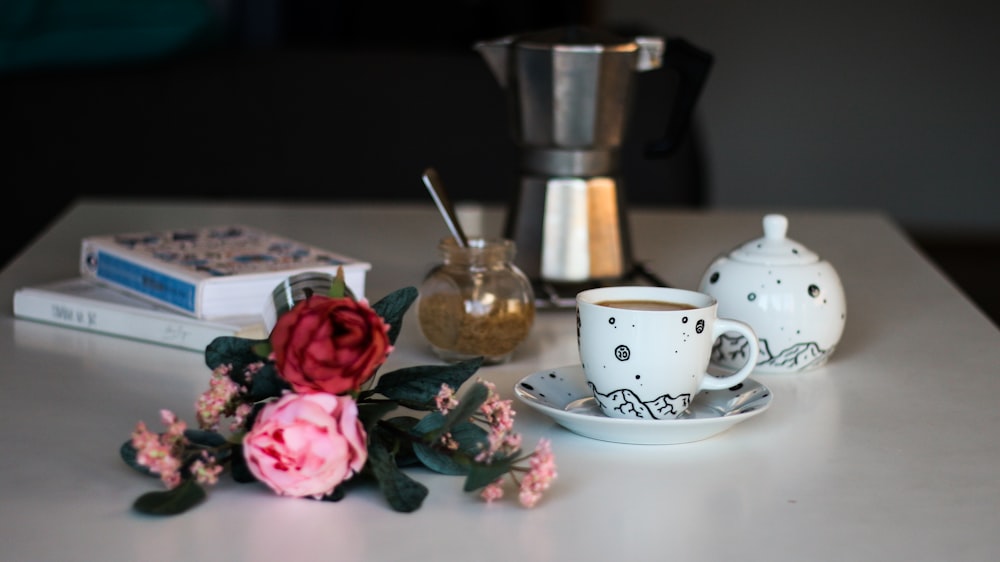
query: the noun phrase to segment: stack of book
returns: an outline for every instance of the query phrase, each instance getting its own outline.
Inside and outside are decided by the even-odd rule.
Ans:
[[[371,267],[369,263],[244,225],[229,225],[195,229],[94,236],[82,240],[79,277],[16,289],[13,299],[15,317],[201,352],[216,336],[267,337],[277,310],[286,309],[290,279],[308,279],[314,288],[317,279],[332,278],[342,268],[347,288],[358,298],[364,297],[366,274]]]

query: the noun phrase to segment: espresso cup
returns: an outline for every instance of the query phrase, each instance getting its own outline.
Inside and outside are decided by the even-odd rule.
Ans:
[[[700,391],[730,388],[739,384],[750,374],[758,359],[759,346],[749,345],[728,352],[742,355],[744,360],[740,368],[730,374],[708,374],[707,370],[716,342],[723,333],[732,332],[743,335],[748,343],[757,341],[753,330],[747,323],[717,317],[717,300],[708,294],[674,288],[639,286],[617,286],[585,290],[577,294],[576,303],[578,348],[585,377],[603,413],[609,417],[650,420],[670,420],[682,415]]]

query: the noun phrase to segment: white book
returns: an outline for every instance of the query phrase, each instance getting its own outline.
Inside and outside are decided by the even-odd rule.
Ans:
[[[177,313],[146,300],[83,278],[75,278],[55,282],[19,288],[13,294],[13,309],[15,317],[71,328],[195,351],[203,352],[210,342],[219,336],[235,336],[259,339],[267,338],[263,314],[223,318],[208,321]]]
[[[204,228],[94,236],[82,240],[80,268],[81,276],[97,280],[184,314],[203,319],[259,314],[266,305],[275,287],[290,276],[315,272],[334,275],[343,267],[345,285],[358,298],[364,298],[366,274],[372,265],[360,260],[243,225],[226,225]]]

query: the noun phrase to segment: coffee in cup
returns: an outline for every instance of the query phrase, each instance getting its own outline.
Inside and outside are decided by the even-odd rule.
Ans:
[[[720,335],[729,332],[745,335],[747,341],[756,341],[756,335],[748,324],[734,320],[717,318],[717,302],[712,296],[698,292],[672,288],[639,286],[617,286],[585,290],[577,294],[577,335],[580,358],[587,381],[601,410],[609,417],[651,420],[670,420],[682,415],[699,391],[729,388],[738,385],[750,374],[758,358],[759,348],[749,345],[738,351],[746,359],[739,369],[723,377],[706,373],[714,346]]]
[[[600,305],[615,308],[621,308],[633,310],[689,310],[697,307],[686,303],[680,303],[667,301],[647,300],[609,300],[596,303]]]

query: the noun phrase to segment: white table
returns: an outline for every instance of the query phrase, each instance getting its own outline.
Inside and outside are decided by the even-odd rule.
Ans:
[[[0,394],[0,556],[4,561],[77,560],[561,560],[995,560],[1000,554],[1000,331],[931,264],[887,217],[871,212],[807,212],[777,209],[738,212],[632,211],[635,256],[675,286],[693,288],[713,256],[758,235],[763,212],[785,212],[790,218],[790,235],[835,264],[847,290],[848,317],[842,342],[826,367],[799,375],[753,375],[774,391],[770,410],[706,441],[680,445],[638,446],[596,441],[573,434],[515,400],[517,427],[529,448],[542,436],[552,438],[560,476],[538,507],[524,510],[511,497],[489,506],[461,490],[462,478],[415,471],[410,474],[431,488],[423,508],[409,515],[393,512],[374,488],[353,492],[339,504],[280,498],[258,485],[223,484],[210,489],[208,501],[180,517],[158,519],[136,515],[129,506],[140,493],[159,488],[159,482],[136,474],[118,458],[118,448],[140,418],[158,426],[158,409],[170,408],[193,424],[193,400],[207,387],[208,373],[200,354],[12,319],[10,296],[16,287],[75,275],[79,238],[89,234],[243,222],[370,259],[368,295],[376,299],[398,287],[416,284],[438,257],[434,246],[446,232],[433,206],[190,204],[173,202],[81,201],[0,275],[4,312],[0,325],[3,382]],[[530,372],[577,361],[573,311],[541,312],[529,338],[510,363],[480,370],[510,398],[516,381]],[[434,362],[409,312],[395,353],[383,370]],[[485,214],[485,231],[496,232],[500,214],[495,208]]]

